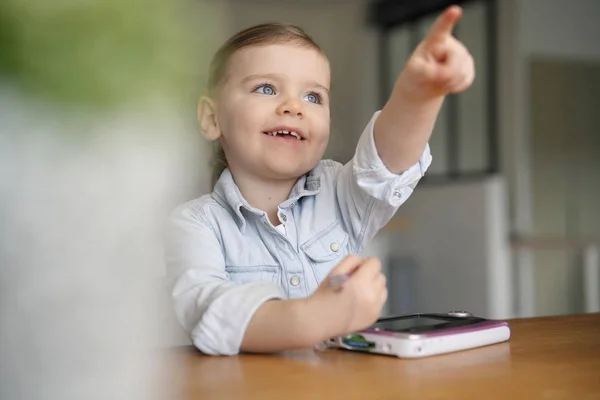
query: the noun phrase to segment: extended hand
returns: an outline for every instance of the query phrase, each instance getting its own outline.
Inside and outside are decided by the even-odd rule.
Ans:
[[[452,93],[456,93],[466,90],[473,82],[475,75],[474,61],[471,55],[463,44],[452,36],[452,30],[462,15],[462,9],[457,6],[450,6],[436,20],[428,34],[413,52],[397,82],[403,92],[414,99],[430,99]]]

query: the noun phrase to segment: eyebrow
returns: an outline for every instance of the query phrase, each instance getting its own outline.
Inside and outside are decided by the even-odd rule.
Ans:
[[[281,78],[281,75],[275,74],[254,74],[246,77],[242,80],[242,83],[245,83],[249,81],[260,79],[266,79],[277,80]],[[330,90],[325,86],[321,84],[316,81],[307,81],[308,85],[310,86],[319,88],[323,90],[328,94],[329,94]]]

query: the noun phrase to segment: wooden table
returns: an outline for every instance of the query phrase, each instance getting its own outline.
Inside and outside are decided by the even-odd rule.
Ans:
[[[364,400],[387,399],[513,399],[600,399],[600,314],[581,315],[510,320],[512,336],[509,342],[461,352],[416,360],[403,360],[391,357],[356,353],[339,350],[303,350],[274,355],[243,355],[232,357],[214,357],[202,355],[190,347],[174,350],[174,383],[181,391],[179,399],[212,399],[227,400],[262,399],[359,399]]]

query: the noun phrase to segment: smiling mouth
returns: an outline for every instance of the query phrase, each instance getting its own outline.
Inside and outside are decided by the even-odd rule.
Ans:
[[[289,137],[293,137],[297,139],[298,140],[305,140],[300,134],[294,131],[288,130],[274,130],[276,131],[272,131],[262,132],[265,134],[271,136]]]

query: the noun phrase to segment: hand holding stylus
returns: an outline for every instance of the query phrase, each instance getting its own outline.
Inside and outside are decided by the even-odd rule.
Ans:
[[[350,272],[346,272],[346,273],[338,275],[331,276],[328,280],[329,286],[335,289],[340,289],[342,288],[344,283],[350,278],[352,273]]]
[[[383,306],[387,298],[386,277],[382,274],[380,261],[374,258],[363,259],[351,254],[336,266],[317,290],[308,300],[314,307],[315,312],[319,314],[319,320],[323,321],[328,328],[328,335],[345,334],[365,328],[372,325],[380,315]]]

